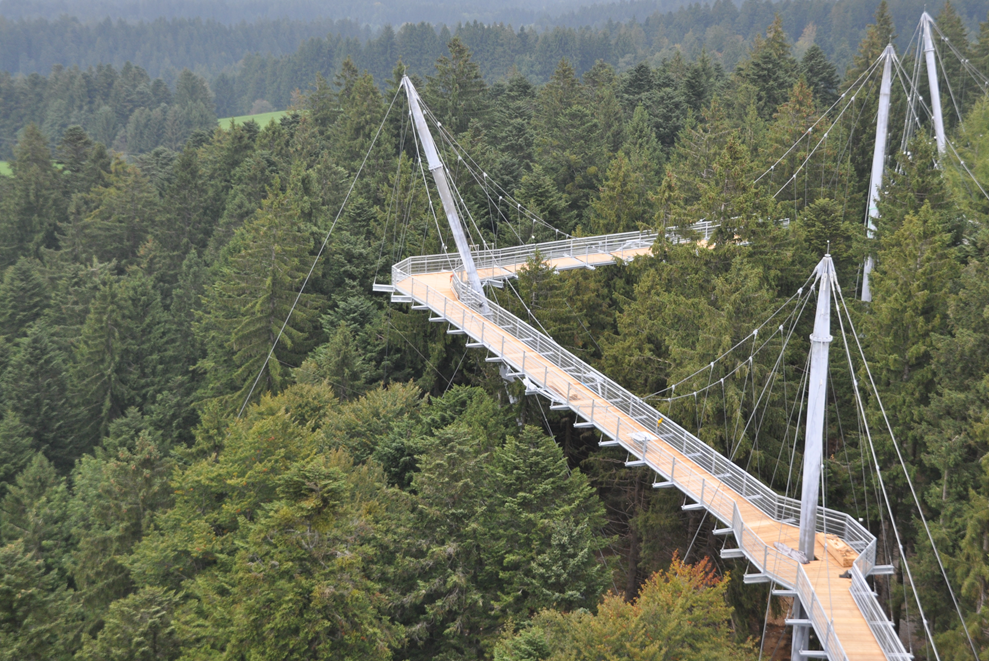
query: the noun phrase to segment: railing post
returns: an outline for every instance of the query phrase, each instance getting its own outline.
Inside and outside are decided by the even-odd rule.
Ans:
[[[449,318],[447,316],[447,304],[449,299],[445,297],[444,298],[443,313],[443,318],[445,319]]]
[[[524,350],[523,353],[521,365],[521,371],[524,378],[525,370],[526,353]]]
[[[549,386],[548,381],[548,366],[544,366],[544,386],[548,389]]]
[[[616,426],[616,430],[615,441],[620,440],[619,436],[620,434],[620,427],[621,419],[619,416],[617,422]]]
[[[592,402],[590,420],[589,420],[593,425],[594,419],[595,399],[592,398]]]

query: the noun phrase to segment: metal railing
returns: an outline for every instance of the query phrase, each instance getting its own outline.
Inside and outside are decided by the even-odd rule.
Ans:
[[[505,266],[525,263],[538,252],[544,260],[568,257],[579,258],[595,254],[611,254],[651,247],[659,235],[656,231],[642,231],[576,238],[497,249],[484,250],[472,252],[477,270],[496,270]],[[450,271],[461,271],[462,261],[457,253],[409,257],[394,265],[392,271],[407,276]],[[708,241],[720,224],[708,221],[701,221],[688,227],[689,232]],[[679,243],[692,239],[682,237],[675,228],[666,232],[667,239]],[[504,272],[503,277],[514,276],[512,272]],[[393,277],[393,283],[398,281]]]
[[[886,616],[880,607],[874,593],[856,563],[851,570],[852,581],[851,592],[853,598],[862,613],[874,636],[887,658],[893,661],[909,661],[914,657],[905,648],[894,628],[893,624]]]
[[[407,259],[393,267],[392,282],[401,284],[411,298],[424,303],[444,320],[463,330],[471,339],[499,356],[528,385],[558,403],[564,403],[649,466],[731,528],[743,553],[773,581],[796,591],[830,660],[848,660],[832,624],[802,565],[770,547],[744,523],[737,504],[724,487],[737,493],[748,503],[776,522],[798,525],[801,502],[779,494],[594,368],[588,365],[541,332],[489,300],[489,314],[480,314],[481,297],[455,276],[450,283],[461,304],[457,305],[446,295],[409,277],[417,273],[433,273],[459,267],[459,259],[440,256]],[[888,622],[864,578],[875,568],[877,540],[858,521],[846,514],[818,506],[816,531],[836,535],[859,553],[851,570],[852,578],[851,594],[887,659],[903,661],[911,658]],[[632,233],[577,241],[577,245],[590,250],[633,245],[646,239],[648,233]],[[676,456],[660,445],[659,440],[637,440],[632,437],[636,430],[623,427],[619,412],[655,434],[692,463],[677,462]],[[513,351],[505,346],[505,335],[484,337],[486,324],[495,324],[523,348]],[[596,407],[595,398],[580,398],[571,386],[573,382],[607,402],[607,407]],[[516,259],[523,253],[514,247],[491,256],[491,261]],[[567,376],[565,391],[553,377],[559,371]],[[537,360],[542,364],[542,373],[532,367]],[[544,243],[531,249],[543,253]]]
[[[677,424],[671,421],[635,395],[572,354],[547,336],[492,302],[488,301],[490,312],[486,319],[500,327],[614,407],[650,431],[655,431],[667,443],[718,478],[724,485],[734,490],[768,516],[778,521],[795,524],[799,521],[800,501],[782,496]],[[818,506],[817,517],[817,531],[836,535],[860,553],[873,553],[868,563],[874,563],[874,536],[849,514]],[[480,310],[480,297],[456,278],[452,278],[452,285],[461,302],[474,310]],[[718,517],[726,523],[730,523],[730,511]]]

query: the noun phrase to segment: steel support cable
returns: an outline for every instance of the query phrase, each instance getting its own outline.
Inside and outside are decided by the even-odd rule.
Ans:
[[[377,285],[377,278],[379,273],[390,224],[393,210],[397,208],[398,190],[400,184],[401,174],[401,158],[397,159],[396,168],[395,179],[393,183],[392,196],[386,214],[385,223],[382,232],[382,239],[376,264],[375,272],[372,283]],[[403,121],[399,149],[399,153],[403,152],[404,148],[407,126],[406,122]],[[396,225],[396,234],[397,232],[397,211],[395,211]]]
[[[693,373],[674,384],[644,397],[642,399],[649,399],[657,396],[669,390],[674,390],[677,386],[681,385],[730,355],[734,351],[750,338],[754,334],[763,328],[781,312],[796,298],[803,295],[804,290],[815,276],[812,274],[795,293],[777,308],[766,320],[750,333],[725,352],[716,358],[709,364],[697,370]]]
[[[772,386],[775,382],[775,375],[783,360],[785,352],[792,338],[806,305],[809,301],[814,288],[812,287],[809,291],[799,312],[795,317],[791,314],[792,323],[788,334],[784,337],[782,332],[783,326],[780,326],[781,336],[782,341],[780,352],[767,380],[762,392],[759,396],[759,400],[755,402],[752,413],[749,418],[739,440],[743,437],[749,426],[754,419],[767,388],[769,388],[769,393],[771,396]],[[763,415],[757,428],[760,429],[765,416],[765,411],[763,411]],[[746,466],[746,471],[748,471],[751,460],[751,455],[750,453],[749,462]],[[757,442],[758,434],[753,444],[753,451]]]
[[[804,377],[801,382],[801,391],[800,406],[798,412],[797,424],[794,431],[793,445],[787,477],[787,482],[784,493],[788,497],[790,497],[790,487],[792,483],[796,491],[796,484],[793,480],[793,471],[797,449],[797,444],[803,418],[804,406],[807,400],[807,392],[809,388],[809,375],[810,355],[809,351],[805,364]]]
[[[424,109],[424,113],[428,118],[432,119],[442,138],[455,148],[456,153],[461,157],[466,156],[465,167],[472,163],[479,171],[485,172],[459,143],[454,136],[445,129],[429,108],[422,104]],[[503,196],[515,203],[520,210],[524,210],[526,214],[533,222],[537,222],[569,238],[573,238],[569,234],[558,229],[524,207],[497,182],[489,178],[495,188],[502,192]]]
[[[854,366],[841,311],[842,307],[839,303],[837,291],[832,287],[832,297],[837,314],[850,375],[854,399],[856,403],[856,412],[859,423],[859,445],[863,476],[863,496],[866,501],[868,523],[867,489],[865,483],[865,466],[867,462],[865,459],[862,439],[869,436],[868,424],[865,415],[865,410],[859,389]],[[882,533],[883,547],[888,560],[892,565],[892,556],[881,505],[883,500],[877,487],[876,473],[873,473],[873,486],[877,507],[877,515]],[[887,578],[887,589],[892,595],[892,588],[891,579]],[[861,433],[864,426],[865,434]],[[869,443],[871,448],[871,437]]]
[[[969,75],[984,87],[989,88],[989,78],[975,67],[968,58],[964,58],[958,49],[951,43],[949,38],[945,36],[936,23],[937,22],[931,21],[931,26],[948,46],[959,61],[966,69],[971,74]]]
[[[949,591],[955,609],[974,655],[978,661],[979,656],[971,637],[935,542],[924,514],[912,480],[910,476],[881,399],[858,336],[844,300],[843,293],[838,290],[849,321],[849,326],[854,338],[874,395],[881,411],[888,432],[920,518],[923,524],[928,540],[931,544],[941,572]],[[921,605],[911,576],[911,585],[915,593],[923,622],[935,653],[935,658],[940,658]],[[893,522],[894,530],[903,555],[902,545],[899,540],[899,535]],[[904,565],[909,567],[904,555]],[[886,498],[889,507],[888,494]],[[869,438],[871,446],[871,433]],[[879,467],[877,460],[877,472]],[[892,523],[892,512],[890,513]]]
[[[934,49],[936,64],[939,65],[946,85],[948,89],[951,100],[960,124],[964,124],[964,119],[953,90],[951,84],[950,78],[948,76],[943,63],[943,59],[940,52],[937,47],[936,43],[932,39],[932,43]]]
[[[806,368],[797,384],[797,389],[792,406],[787,406],[789,413],[787,419],[786,431],[783,440],[781,444],[773,474],[770,480],[770,486],[774,485],[776,480],[776,473],[781,463],[782,454],[784,449],[790,447],[788,441],[790,428],[796,429],[792,424],[794,414],[803,401],[802,394],[806,377]],[[796,447],[796,441],[800,431],[795,431],[793,437],[793,448],[790,459],[791,469]],[[787,485],[784,490],[784,495],[788,495],[789,473],[788,478]],[[801,413],[798,417],[798,426],[802,409]]]
[[[774,171],[776,166],[780,164],[793,149],[802,141],[805,136],[810,135],[813,129],[837,106],[866,74],[870,75],[878,65],[881,59],[877,59],[871,66],[860,74],[859,78],[855,80],[824,113],[822,113],[810,128],[802,133],[800,138],[768,169],[753,181],[753,184],[757,183],[769,173]],[[852,98],[849,102],[853,101],[855,94],[853,93]],[[866,80],[862,82],[863,87]]]
[[[456,182],[456,177],[446,168],[450,181],[452,189],[456,194],[459,205],[469,220],[471,225],[477,233],[482,247],[487,251],[488,245],[469,208],[460,191],[459,187]]]
[[[340,218],[359,177],[363,170],[398,95],[399,91],[395,94],[380,124],[345,197],[324,239],[279,331],[236,417],[240,418],[270,361],[274,351],[288,324],[309,281],[335,227]]]
[[[981,183],[971,171],[968,166],[961,157],[952,141],[946,138],[945,142],[949,146],[956,159],[985,197],[989,201],[989,195]],[[923,98],[919,98],[920,104],[923,109],[927,114],[928,117],[932,117],[933,114],[929,106],[924,102]],[[919,128],[920,126],[920,120],[918,115],[915,120]],[[904,86],[902,79],[900,79],[901,86]]]
[[[790,339],[795,331],[797,320],[798,322],[800,317],[799,315],[793,320],[793,324],[785,342],[781,346],[780,353],[767,381],[763,388],[758,401],[755,402],[753,406],[753,412],[750,416],[742,433],[743,437],[748,426],[754,418],[755,414],[758,409],[758,405],[770,384],[774,380],[772,377],[781,362]],[[708,512],[706,508],[697,529],[687,550],[684,556],[684,562],[687,559],[696,541],[698,535],[706,519]],[[734,461],[737,452],[741,445],[741,435],[738,442],[733,444],[734,446],[729,457],[729,461]],[[719,493],[724,484],[725,483],[719,481],[718,485],[715,491],[715,496]],[[807,301],[810,297],[810,292],[808,292]],[[749,465],[751,461],[751,452],[749,458]],[[723,386],[724,379],[722,377],[721,382]],[[748,471],[748,464],[744,470]],[[739,416],[740,414],[741,405],[739,408]],[[754,373],[753,375],[753,383],[754,381]],[[812,287],[810,291],[814,290]],[[802,313],[803,308],[802,306],[801,311]],[[775,337],[775,331],[773,335]],[[727,415],[726,418],[727,423]]]
[[[829,131],[825,131],[824,135],[817,143],[801,164],[793,174],[773,196],[775,199],[791,182],[795,182],[797,176],[817,150],[824,140],[827,138]],[[837,123],[841,118],[850,106],[855,97],[853,95],[852,99],[842,108],[841,112],[832,124]],[[796,194],[796,186],[795,188],[795,196]]]
[[[831,292],[835,302],[844,347],[850,370],[853,374],[852,379],[853,393],[859,415],[864,422],[865,434],[873,461],[874,474],[879,482],[880,491],[876,493],[878,513],[883,535],[884,549],[890,562],[893,562],[893,555],[888,546],[888,535],[882,513],[881,505],[885,502],[891,528],[893,528],[895,539],[911,585],[913,585],[912,577],[895,522],[893,518],[891,506],[884,486],[880,468],[871,439],[871,433],[865,413],[865,409],[858,382],[854,375],[853,361],[841,312],[843,307],[851,325],[851,318],[842,296],[841,305],[834,287]],[[904,608],[909,609],[909,601],[907,597],[907,586],[904,582]],[[892,582],[890,578],[887,588],[892,596]],[[910,625],[909,612],[906,619],[909,634]],[[919,607],[919,597],[914,589],[914,594]],[[889,619],[893,620],[891,611]]]
[[[447,246],[440,228],[425,175],[421,156],[419,150],[419,141],[417,132],[413,121],[413,134],[415,138],[418,161],[420,171],[426,192],[430,211],[432,215],[438,234],[438,238],[440,242],[442,251],[447,254]]]
[[[841,420],[837,391],[835,387],[832,372],[829,365],[828,374],[828,379],[831,386],[831,394],[834,405],[835,415],[842,444],[842,448],[845,456],[845,460],[851,486],[851,491],[853,498],[853,503],[856,510],[856,518],[861,519],[861,513],[855,492],[850,461],[847,450],[847,445]]]

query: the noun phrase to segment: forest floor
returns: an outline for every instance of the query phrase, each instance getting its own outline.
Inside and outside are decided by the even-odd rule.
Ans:
[[[275,121],[277,121],[287,114],[287,111],[273,111],[273,112],[224,118],[218,119],[219,125],[224,128],[229,128],[232,126],[242,124],[252,120],[259,124],[262,128]],[[2,167],[0,167],[0,172],[2,172]]]

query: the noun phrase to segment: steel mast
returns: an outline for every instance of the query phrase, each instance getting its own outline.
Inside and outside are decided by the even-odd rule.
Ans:
[[[802,485],[799,535],[799,552],[803,555],[802,562],[811,562],[815,556],[816,528],[823,458],[823,446],[829,351],[829,347],[833,338],[830,333],[830,306],[832,285],[837,285],[834,267],[830,254],[826,254],[816,267],[818,295],[814,327],[811,336],[810,367]],[[794,624],[792,643],[792,661],[803,661],[809,640],[809,624]],[[807,620],[808,614],[798,596],[794,601],[794,621]]]
[[[891,84],[892,66],[896,57],[893,45],[889,44],[884,50],[880,57],[885,60],[881,85],[877,118],[877,124],[869,189],[869,203],[867,227],[867,235],[871,240],[875,233],[875,227],[874,220],[879,217],[878,202],[882,186],[885,161],[891,91]],[[870,254],[866,259],[864,268],[861,300],[869,303],[872,299],[870,285],[870,274],[874,267],[874,259]]]
[[[935,51],[933,43],[931,26],[935,23],[932,18],[926,11],[922,14],[921,21],[923,33],[924,52],[925,56],[929,87],[931,98],[931,106],[937,146],[939,154],[943,154],[946,149],[946,141],[937,73]]]
[[[479,297],[481,304],[481,310],[485,315],[490,311],[482,284],[478,275],[464,226],[458,214],[453,194],[446,175],[445,167],[440,157],[423,113],[421,99],[408,76],[403,76],[401,84],[407,93],[411,114],[425,154],[428,166],[435,183],[449,225],[470,286]]]

